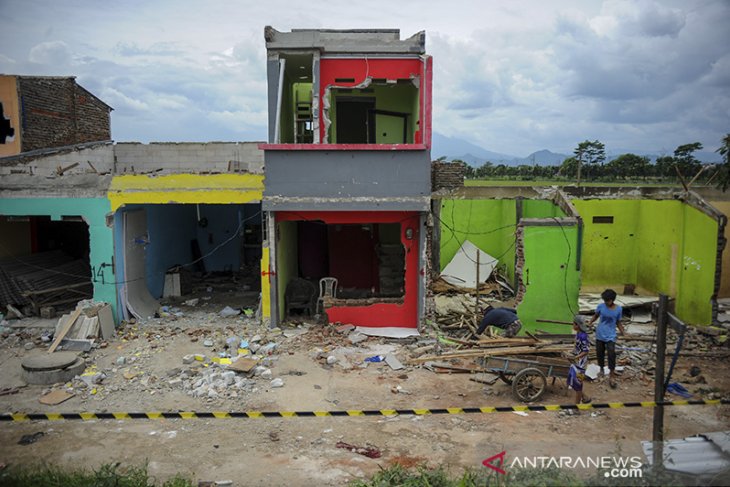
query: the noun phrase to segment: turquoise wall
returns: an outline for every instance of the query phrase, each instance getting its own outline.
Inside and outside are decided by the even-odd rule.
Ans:
[[[17,199],[0,199],[0,214],[8,216],[50,216],[52,220],[61,220],[63,216],[81,216],[89,226],[90,250],[90,263],[93,274],[94,300],[110,303],[116,318],[117,310],[115,276],[112,266],[114,250],[112,229],[106,226],[106,216],[111,210],[108,198],[19,198]]]

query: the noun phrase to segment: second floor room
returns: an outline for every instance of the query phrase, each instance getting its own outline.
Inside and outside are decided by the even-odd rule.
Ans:
[[[425,32],[420,32],[402,41],[398,29],[356,30],[319,30],[297,29],[283,33],[267,26],[265,34],[268,57],[267,62],[269,117],[269,144],[274,145],[321,146],[330,148],[405,149],[422,150],[430,147],[431,125],[432,60],[425,52]]]

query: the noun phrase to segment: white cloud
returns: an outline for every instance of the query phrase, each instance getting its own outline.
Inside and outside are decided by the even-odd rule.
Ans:
[[[245,9],[234,0],[214,0],[206,10],[189,0],[139,2],[134,8],[123,2],[102,5],[91,0],[76,0],[73,9],[51,0],[28,2],[5,0],[0,6],[0,33],[15,41],[3,44],[0,71],[21,74],[76,75],[79,82],[114,107],[112,133],[116,140],[262,140],[266,133],[266,57],[262,28],[268,24],[280,30],[295,28],[400,28],[402,38],[426,29],[428,51],[434,58],[434,129],[447,135],[463,138],[494,151],[524,155],[539,149],[570,150],[578,141],[597,138],[609,145],[650,150],[697,140],[714,149],[728,129],[727,122],[730,111],[730,29],[730,5],[726,1],[642,0],[611,0],[584,2],[569,0],[506,2],[501,0],[393,1],[379,0],[359,4],[337,0],[324,4],[296,4],[283,0],[249,4]]]
[[[33,63],[60,66],[66,66],[71,61],[71,52],[68,45],[62,41],[48,41],[36,45],[30,50],[29,57],[29,61]]]

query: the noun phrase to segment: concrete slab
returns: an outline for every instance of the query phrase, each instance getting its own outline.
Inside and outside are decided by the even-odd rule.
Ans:
[[[67,367],[74,363],[78,357],[78,354],[71,352],[59,352],[51,354],[45,354],[33,355],[25,358],[20,362],[23,369],[31,371],[44,371],[62,369]]]

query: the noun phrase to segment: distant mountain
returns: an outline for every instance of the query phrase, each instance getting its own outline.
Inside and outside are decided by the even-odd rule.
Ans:
[[[474,167],[479,167],[487,161],[491,161],[494,165],[503,164],[511,166],[526,165],[560,165],[567,158],[572,156],[560,153],[555,153],[545,149],[534,152],[526,157],[522,157],[490,151],[480,146],[456,137],[449,137],[434,131],[432,135],[432,146],[431,155],[434,160],[444,156],[448,160],[461,160]],[[606,163],[623,154],[630,153],[649,157],[653,162],[658,157],[666,155],[672,156],[673,151],[659,150],[643,152],[620,149],[613,149],[606,152]],[[716,152],[708,151],[698,151],[693,154],[700,161],[704,163],[718,163],[722,162],[720,155]]]
[[[432,146],[431,155],[433,159],[445,156],[448,160],[459,159],[473,166],[479,166],[488,160],[496,164],[502,163],[506,164],[518,158],[516,156],[494,152],[488,150],[462,139],[447,136],[434,132],[432,135]]]
[[[555,153],[545,149],[533,153],[524,158],[516,159],[516,165],[522,165],[526,164],[529,165],[552,166],[563,164],[561,163],[570,156],[565,154]]]

